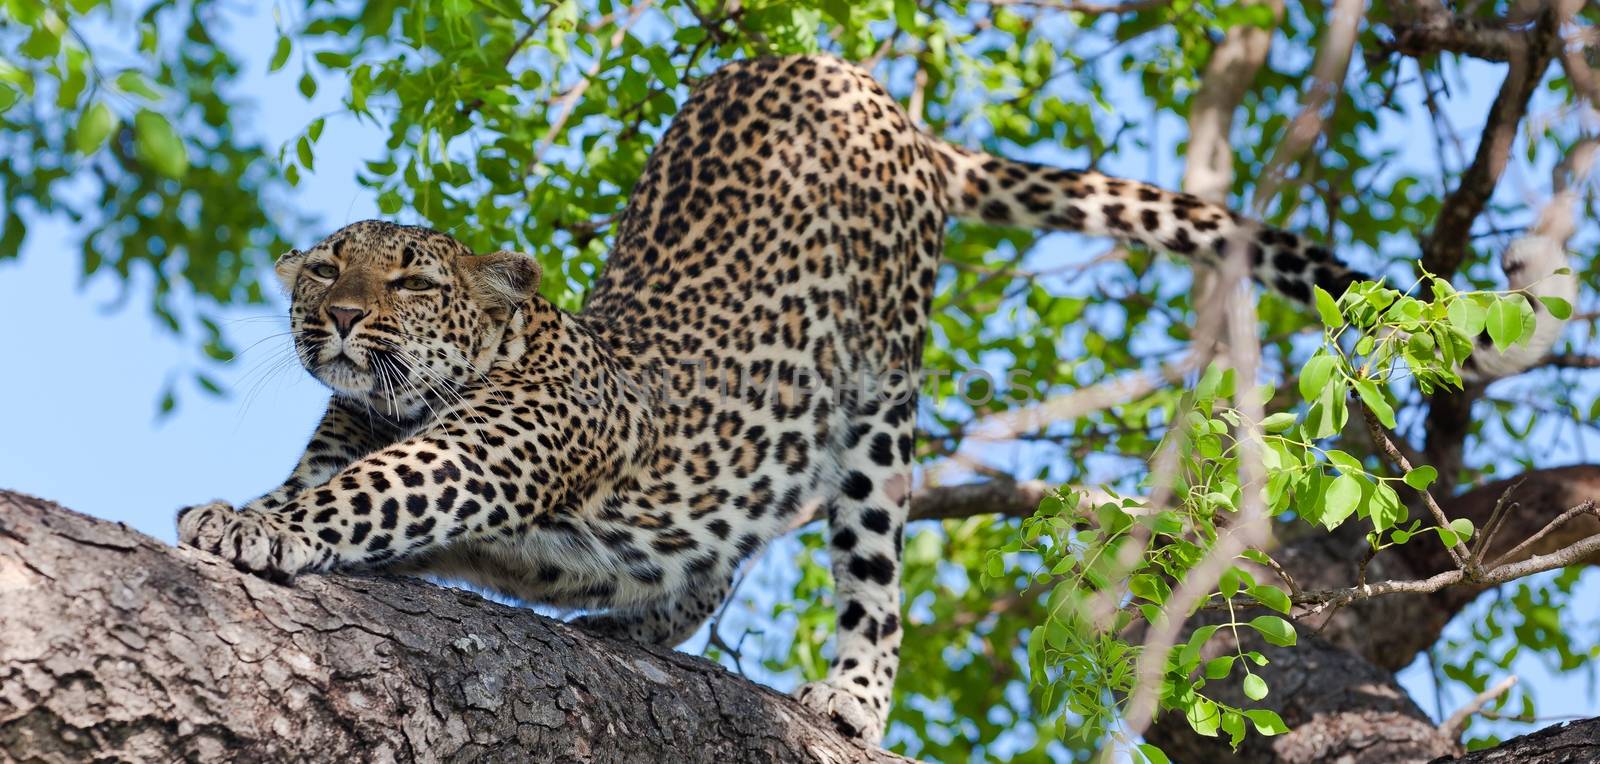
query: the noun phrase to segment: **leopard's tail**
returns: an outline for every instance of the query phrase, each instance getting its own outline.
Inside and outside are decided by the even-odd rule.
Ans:
[[[943,171],[950,212],[957,218],[1010,226],[1070,231],[1135,241],[1153,248],[1216,264],[1235,246],[1247,248],[1252,265],[1252,276],[1263,285],[1303,304],[1311,304],[1314,284],[1338,298],[1352,282],[1369,278],[1338,261],[1329,250],[1298,235],[1262,225],[1217,204],[1141,182],[1112,177],[1093,171],[1068,170],[992,156],[933,139],[931,145]]]
[[[930,146],[943,172],[949,209],[956,218],[1010,226],[1060,230],[1125,239],[1216,265],[1238,245],[1247,248],[1254,279],[1272,290],[1304,304],[1312,303],[1314,285],[1338,298],[1351,283],[1370,278],[1335,258],[1330,250],[1291,232],[1274,229],[1195,196],[1091,171],[1065,170],[971,151],[930,137]],[[1510,290],[1524,292],[1536,298],[1559,297],[1570,304],[1578,292],[1564,245],[1573,232],[1571,209],[1577,194],[1558,169],[1557,192],[1544,209],[1537,224],[1502,253],[1500,259]],[[1538,315],[1531,341],[1496,352],[1485,334],[1460,371],[1465,380],[1483,382],[1516,374],[1538,364],[1558,340],[1567,322],[1555,319],[1539,300],[1532,301]],[[1594,152],[1589,151],[1570,169],[1572,187],[1585,175]]]

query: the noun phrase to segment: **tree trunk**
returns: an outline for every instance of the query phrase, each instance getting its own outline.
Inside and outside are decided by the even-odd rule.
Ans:
[[[176,549],[119,525],[93,519],[26,496],[0,491],[0,760],[84,761],[102,758],[131,761],[504,759],[526,761],[770,761],[797,762],[904,761],[844,739],[797,703],[701,659],[672,651],[607,641],[532,613],[415,579],[307,575],[288,588],[252,577],[194,550]]]
[[[791,700],[690,655],[600,639],[533,613],[418,580],[387,577],[306,576],[288,588],[246,575],[196,551],[175,549],[121,526],[81,515],[37,499],[0,490],[0,760],[238,761],[506,759],[524,761],[904,762],[903,758],[848,741]],[[1297,683],[1273,685],[1273,696],[1297,698],[1308,714],[1296,736],[1310,756],[1337,750],[1358,753],[1351,761],[1416,760],[1437,741],[1387,675],[1345,651],[1327,647],[1325,655],[1282,656],[1281,667],[1296,666]],[[1515,739],[1462,761],[1600,762],[1600,720],[1589,720]],[[1216,741],[1197,751],[1167,739],[1186,761],[1216,761]],[[1412,758],[1359,755],[1403,740]]]

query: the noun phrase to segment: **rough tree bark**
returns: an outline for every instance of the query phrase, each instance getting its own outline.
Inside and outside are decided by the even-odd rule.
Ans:
[[[690,655],[599,639],[535,614],[416,580],[382,577],[308,576],[288,588],[257,579],[191,550],[175,549],[121,526],[87,517],[31,497],[0,491],[0,759],[31,760],[375,760],[500,759],[568,761],[905,761],[842,739],[791,700]],[[1271,701],[1297,729],[1286,737],[1251,738],[1256,761],[1418,761],[1454,751],[1385,671],[1353,652],[1308,635],[1296,649],[1263,648],[1274,658]],[[1588,720],[1512,740],[1460,761],[1600,762],[1600,720]],[[1157,725],[1151,735],[1188,761],[1220,761],[1215,742],[1163,737],[1174,725]],[[959,503],[930,496],[947,510]]]
[[[0,491],[0,761],[162,761],[419,760],[817,762],[905,760],[849,742],[793,701],[698,658],[675,652],[608,641],[532,613],[418,580],[387,577],[307,576],[290,588],[254,578],[196,551],[176,549],[119,525],[93,519],[27,496]]]

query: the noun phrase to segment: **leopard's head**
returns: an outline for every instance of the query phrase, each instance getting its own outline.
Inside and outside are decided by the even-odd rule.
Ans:
[[[365,400],[395,414],[414,417],[427,399],[448,399],[450,389],[471,382],[483,372],[477,365],[498,340],[509,317],[535,295],[541,273],[536,260],[514,251],[477,255],[450,236],[425,228],[363,220],[345,227],[305,251],[294,250],[279,258],[275,270],[291,297],[291,327],[297,354],[309,372],[340,395]]]

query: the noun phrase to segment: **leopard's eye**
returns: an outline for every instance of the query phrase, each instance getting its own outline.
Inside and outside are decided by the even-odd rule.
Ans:
[[[337,267],[328,263],[316,263],[308,267],[309,272],[314,276],[320,279],[329,280],[336,278],[339,272]]]
[[[426,278],[419,276],[410,276],[401,280],[399,283],[400,288],[411,291],[423,291],[431,289],[435,287],[434,283]]]

